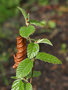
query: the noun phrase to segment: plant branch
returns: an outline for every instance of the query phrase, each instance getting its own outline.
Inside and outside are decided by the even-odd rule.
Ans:
[[[33,63],[32,74],[30,79],[30,83],[32,83],[33,71],[34,71],[35,59],[33,57]],[[28,39],[31,44],[31,38],[29,37]]]
[[[33,63],[32,74],[30,79],[30,83],[32,83],[33,74],[35,63],[35,59],[33,57]],[[31,44],[31,38],[29,37],[28,39]]]
[[[34,61],[33,64],[32,73],[30,81],[31,84],[32,82],[33,74],[35,63],[35,59],[33,57]]]

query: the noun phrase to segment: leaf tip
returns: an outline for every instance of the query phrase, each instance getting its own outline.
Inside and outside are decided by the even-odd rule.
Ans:
[[[59,59],[59,63],[57,64],[62,64],[62,63]]]
[[[53,45],[50,41],[50,45],[53,46]]]

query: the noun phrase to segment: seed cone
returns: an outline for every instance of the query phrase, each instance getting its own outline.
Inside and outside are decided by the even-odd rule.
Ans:
[[[17,69],[15,68],[17,68],[19,63],[24,59],[25,59],[26,55],[26,39],[21,37],[22,36],[18,36],[17,39],[17,50],[16,57],[14,54],[14,58],[15,64],[14,63],[13,68]]]

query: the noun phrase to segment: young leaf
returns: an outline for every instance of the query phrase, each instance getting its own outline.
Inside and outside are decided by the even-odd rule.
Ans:
[[[27,38],[32,34],[36,31],[35,30],[34,26],[31,25],[27,27],[25,26],[20,28],[20,35],[25,38]]]
[[[28,59],[29,57],[30,59],[34,57],[38,54],[39,50],[39,45],[37,43],[33,43],[33,42],[29,44],[28,43],[27,52]]]
[[[24,90],[32,90],[32,85],[29,83],[24,83]]]
[[[46,21],[42,21],[30,20],[30,24],[31,24],[42,27],[46,25]]]
[[[33,66],[33,61],[28,59],[27,57],[25,60],[24,58],[24,60],[20,62],[19,66],[17,68],[16,73],[16,77],[21,78],[22,78],[28,75],[30,72]]]
[[[45,43],[50,45],[53,46],[50,40],[44,38],[43,39],[39,39],[39,40],[35,42],[37,43]]]
[[[21,12],[25,19],[26,22],[27,15],[24,9],[23,9],[19,7],[18,8]]]
[[[20,80],[15,80],[12,85],[12,89],[10,90],[24,90],[24,83]]]
[[[33,77],[38,77],[42,74],[41,73],[40,71],[33,71]],[[25,77],[27,78],[31,78],[32,74],[32,72],[31,72]]]
[[[36,57],[36,59],[39,59],[46,62],[56,64],[62,64],[62,63],[58,58],[54,56],[43,52],[39,52]]]

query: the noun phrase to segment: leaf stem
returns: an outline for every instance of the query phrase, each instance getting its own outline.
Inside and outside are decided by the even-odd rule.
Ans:
[[[28,83],[28,80],[24,78],[21,78],[21,80],[23,80]]]
[[[29,37],[28,39],[31,44],[31,38]]]

